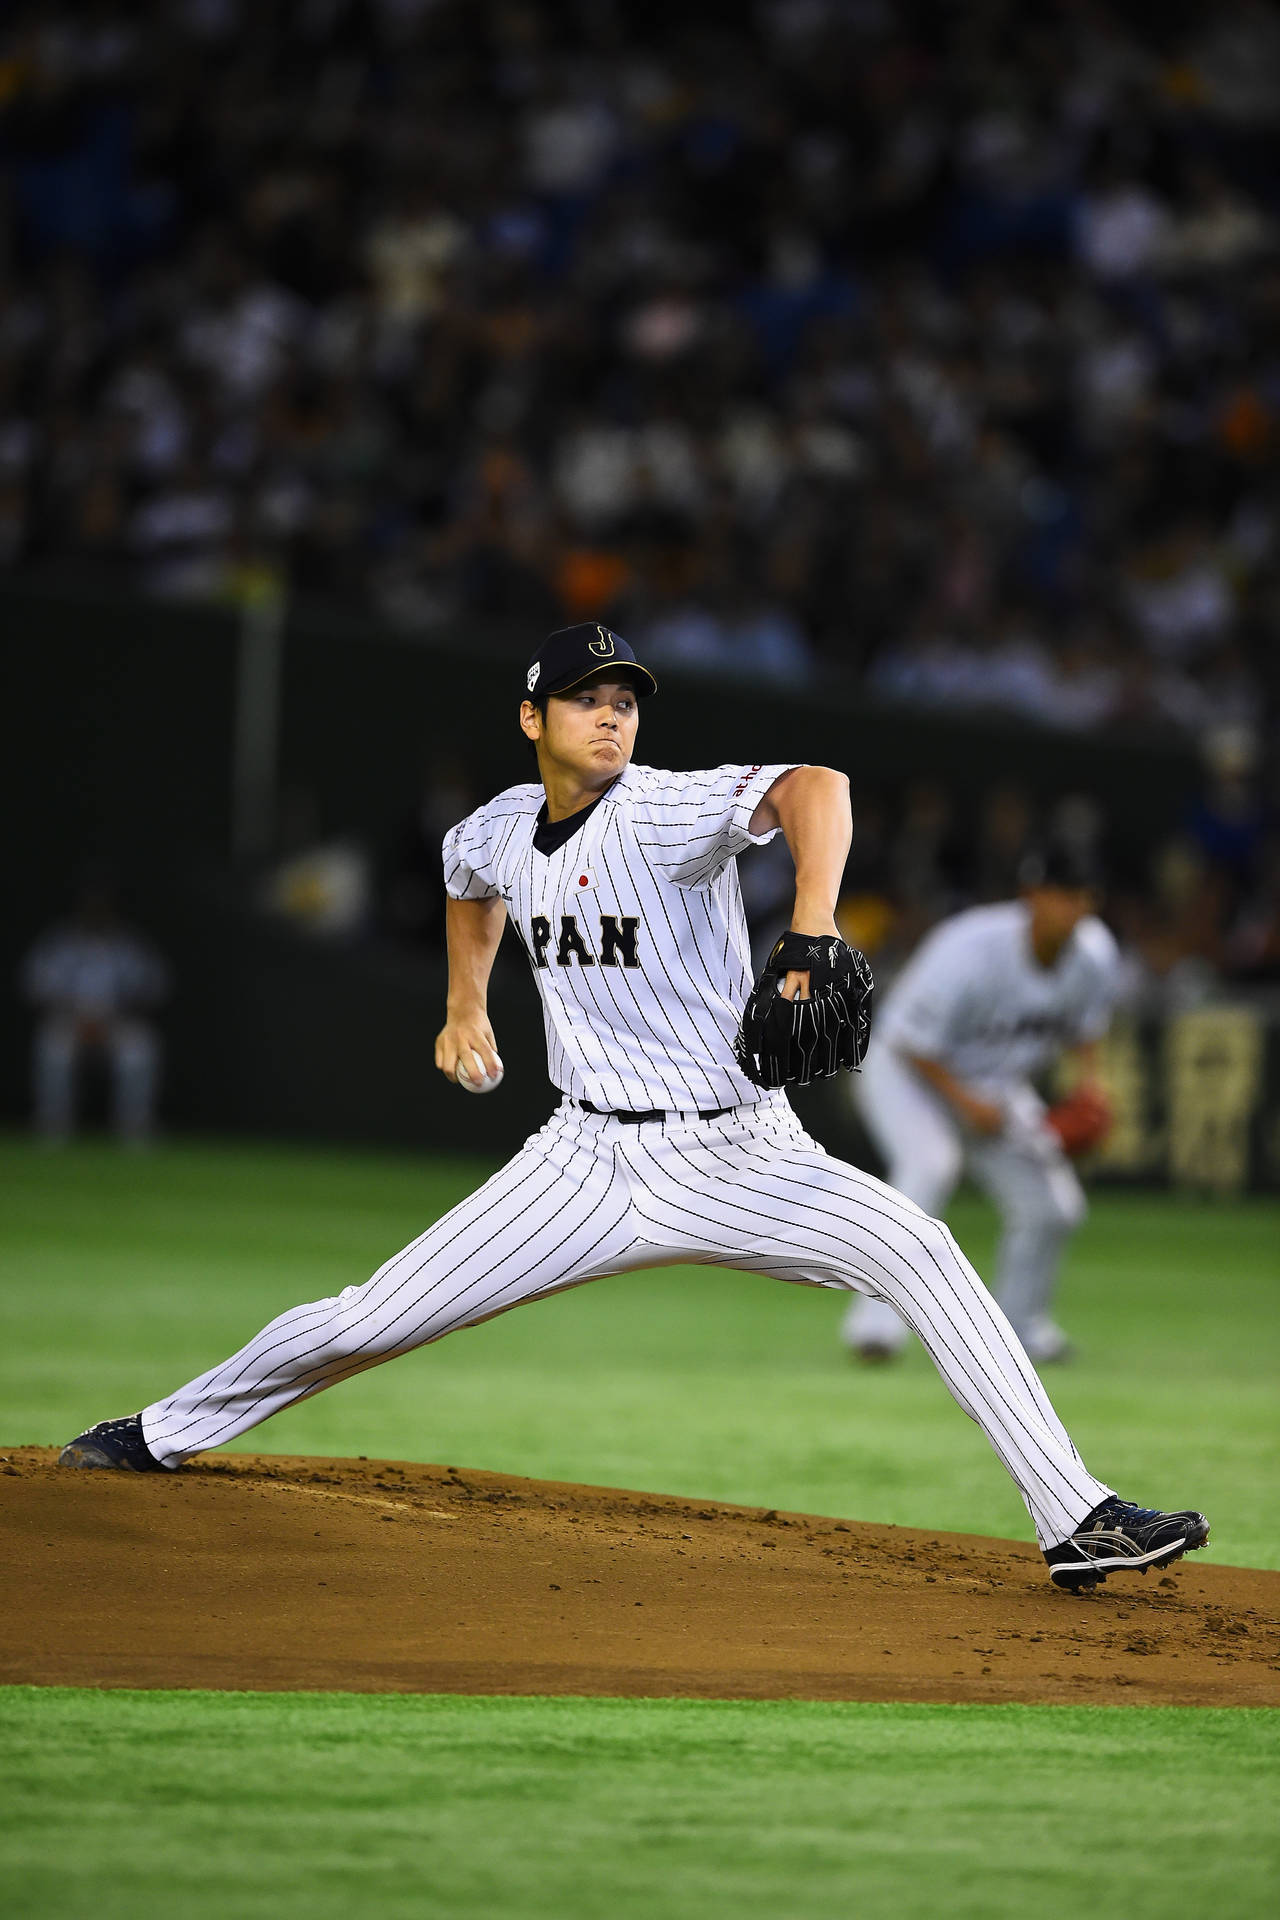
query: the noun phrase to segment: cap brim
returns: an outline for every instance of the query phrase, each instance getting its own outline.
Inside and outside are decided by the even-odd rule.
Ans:
[[[658,684],[654,675],[646,668],[634,661],[614,661],[595,666],[568,682],[543,689],[548,695],[565,693],[596,679],[608,677],[613,678],[629,677],[635,680],[637,694],[644,698],[656,692]]]

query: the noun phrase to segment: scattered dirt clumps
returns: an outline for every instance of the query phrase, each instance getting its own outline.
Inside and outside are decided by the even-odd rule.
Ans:
[[[1033,1545],[406,1463],[219,1455],[167,1476],[68,1470],[50,1449],[16,1448],[0,1456],[0,1577],[5,1625],[0,1661],[3,1682],[111,1686],[929,1701],[992,1701],[1269,1706],[1280,1704],[1280,1574],[1189,1559],[1165,1574],[1114,1579],[1088,1600],[1054,1591]]]

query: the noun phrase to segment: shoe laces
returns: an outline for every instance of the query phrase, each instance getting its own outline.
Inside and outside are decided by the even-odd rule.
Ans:
[[[1162,1510],[1142,1508],[1135,1503],[1116,1498],[1102,1505],[1093,1517],[1095,1524],[1130,1523],[1143,1524],[1168,1517]]]

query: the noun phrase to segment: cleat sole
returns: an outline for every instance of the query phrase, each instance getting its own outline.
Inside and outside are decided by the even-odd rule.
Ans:
[[[144,1471],[127,1458],[115,1457],[87,1441],[74,1441],[65,1446],[58,1456],[58,1465],[78,1469],[109,1470],[136,1472]]]
[[[71,1443],[64,1447],[59,1456],[59,1465],[80,1468],[108,1469],[116,1467],[118,1463],[96,1448],[83,1444]]]

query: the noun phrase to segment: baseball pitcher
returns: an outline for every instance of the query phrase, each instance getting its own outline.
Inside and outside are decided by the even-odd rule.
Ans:
[[[505,790],[454,828],[444,843],[450,987],[435,1062],[449,1080],[483,1092],[502,1076],[486,990],[503,925],[510,919],[523,944],[542,1000],[550,1073],[562,1096],[554,1114],[503,1169],[358,1286],[282,1314],[237,1353],[129,1418],[101,1423],[63,1449],[66,1466],[166,1470],[233,1438],[304,1397],[458,1329],[598,1276],[674,1262],[725,1265],[884,1300],[921,1337],[958,1404],[978,1423],[1022,1492],[1056,1584],[1087,1589],[1117,1570],[1166,1564],[1208,1539],[1202,1514],[1165,1514],[1123,1502],[1084,1465],[1008,1323],[945,1227],[892,1188],[828,1156],[800,1127],[783,1087],[856,1065],[865,1042],[870,981],[865,962],[840,940],[832,917],[852,830],[846,777],[830,768],[782,763],[672,772],[632,763],[641,702],[657,685],[624,640],[603,626],[581,625],[550,635],[527,666],[518,723],[536,751],[540,780]],[[781,830],[795,858],[793,921],[753,989],[735,856]]]

